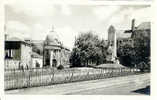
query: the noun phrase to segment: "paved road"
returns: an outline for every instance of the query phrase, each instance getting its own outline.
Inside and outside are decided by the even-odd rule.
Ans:
[[[146,88],[146,86],[142,86],[136,87],[131,84],[119,84],[121,85],[110,86],[112,87],[99,88],[88,90],[82,91],[71,93],[67,93],[67,95],[150,95],[150,89],[149,84]]]
[[[94,80],[88,81],[71,83],[55,85],[51,86],[39,87],[31,88],[16,90],[6,91],[7,94],[57,94],[78,95],[76,94],[81,95],[130,95],[149,94],[149,89],[144,89],[144,92],[139,92],[145,88],[150,85],[150,74],[142,74],[140,75],[134,75],[122,77],[118,77],[107,79]]]

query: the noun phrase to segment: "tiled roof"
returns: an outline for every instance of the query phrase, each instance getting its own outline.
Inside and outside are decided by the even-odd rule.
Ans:
[[[138,24],[137,30],[144,30],[151,29],[151,23],[149,22],[145,22],[141,23],[139,26]]]

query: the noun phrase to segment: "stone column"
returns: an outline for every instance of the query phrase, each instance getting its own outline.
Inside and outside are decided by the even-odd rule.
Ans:
[[[116,32],[115,28],[111,25],[108,30],[108,35],[109,47],[113,49],[112,50],[111,61],[115,61],[115,59],[117,56],[117,43],[116,36]]]
[[[50,67],[52,67],[53,61],[52,63],[53,57],[54,53],[53,55],[54,51],[52,49],[50,52]]]
[[[117,57],[117,41],[116,37],[116,33],[115,31],[114,38],[114,57]]]

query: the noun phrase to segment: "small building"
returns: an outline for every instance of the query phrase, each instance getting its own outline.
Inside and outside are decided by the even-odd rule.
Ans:
[[[16,37],[12,37],[10,38],[5,40],[5,69],[15,69],[26,68],[30,68],[31,66],[31,57],[32,47],[30,43],[28,43],[25,41]]]
[[[43,56],[40,55],[34,52],[33,51],[31,56],[32,62],[32,68],[42,68],[43,66]]]
[[[64,47],[60,40],[59,39],[58,33],[53,30],[51,31],[50,31],[46,38],[44,42],[43,52],[44,51],[43,61],[44,59],[43,64],[44,66],[53,67],[59,67],[57,66],[61,65],[65,66],[69,64],[70,50],[68,48]]]

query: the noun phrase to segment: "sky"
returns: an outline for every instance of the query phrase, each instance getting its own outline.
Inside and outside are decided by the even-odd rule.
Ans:
[[[136,19],[136,26],[143,22],[150,21],[151,21],[150,5],[123,5],[119,6],[113,5],[109,6],[105,5],[77,5],[61,3],[61,4],[51,2],[50,0],[38,0],[38,3],[33,0],[30,1],[26,0],[16,0],[16,2],[7,2],[5,6],[5,23],[6,33],[14,37],[25,38],[30,38],[33,40],[44,40],[51,29],[54,26],[54,30],[58,33],[59,37],[59,38],[63,43],[66,46],[71,49],[73,46],[75,38],[76,37],[82,32],[92,31],[96,34],[101,38],[106,40],[108,35],[108,29],[110,25],[114,26],[116,30],[123,30],[130,29],[131,27],[131,21],[133,18]]]

